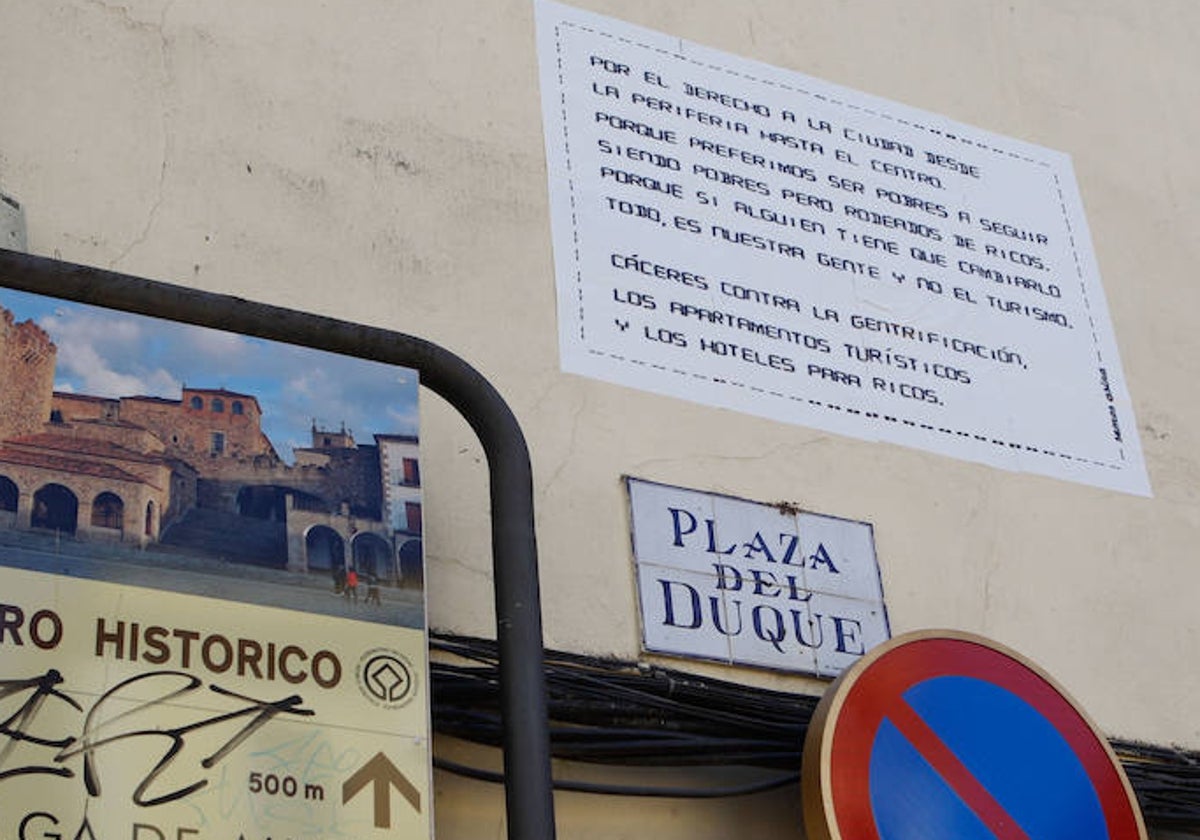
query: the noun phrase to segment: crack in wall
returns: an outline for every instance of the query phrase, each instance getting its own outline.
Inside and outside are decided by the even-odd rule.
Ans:
[[[456,557],[442,554],[426,554],[426,562],[429,566],[435,561],[440,565],[450,565],[472,575],[481,579],[490,581],[493,577],[493,573],[491,568],[482,568],[470,565],[465,561]]]
[[[800,450],[828,442],[830,438],[826,436],[817,436],[810,440],[776,445],[762,452],[744,455],[722,455],[709,452],[684,454],[668,457],[645,459],[630,465],[630,472],[666,465],[672,465],[681,463],[714,465],[727,464],[744,464],[796,454]]]
[[[580,404],[572,413],[569,440],[567,444],[565,453],[553,471],[542,484],[541,490],[537,495],[537,507],[540,509],[547,496],[571,461],[576,448],[580,422],[588,404],[588,396],[584,395]]]
[[[166,177],[173,141],[166,101],[172,82],[170,67],[170,43],[166,33],[166,18],[175,0],[171,0],[163,5],[156,25],[132,20],[127,8],[122,6],[113,7],[99,0],[88,1],[110,13],[117,14],[130,28],[146,30],[156,35],[158,40],[158,55],[161,73],[160,123],[162,139],[159,170],[154,199],[147,212],[145,221],[140,230],[109,264],[114,268],[121,264],[133,250],[146,242],[164,199]]]

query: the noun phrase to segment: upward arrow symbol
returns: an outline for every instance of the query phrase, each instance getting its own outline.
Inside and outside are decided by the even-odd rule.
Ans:
[[[373,784],[374,814],[374,824],[376,828],[391,828],[390,799],[390,787],[395,787],[416,811],[420,812],[420,793],[383,753],[379,752],[343,783],[343,804],[347,803],[369,784]]]

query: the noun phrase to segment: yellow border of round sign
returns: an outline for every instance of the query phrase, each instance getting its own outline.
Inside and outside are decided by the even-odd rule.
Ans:
[[[826,782],[830,778],[832,762],[832,736],[844,705],[851,689],[860,677],[875,661],[896,648],[926,639],[945,639],[969,642],[991,649],[1017,662],[1032,671],[1062,696],[1092,731],[1116,770],[1132,808],[1138,829],[1138,840],[1148,840],[1145,822],[1131,784],[1108,740],[1085,711],[1063,687],[1038,665],[1016,651],[984,637],[960,631],[937,629],[915,631],[900,635],[874,648],[839,676],[826,691],[814,712],[809,725],[803,749],[801,780],[801,794],[804,826],[808,840],[859,840],[843,835],[836,824],[830,787]],[[1110,838],[1110,840],[1133,840],[1133,838]]]

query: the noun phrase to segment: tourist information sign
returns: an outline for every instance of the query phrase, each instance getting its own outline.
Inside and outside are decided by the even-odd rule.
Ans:
[[[406,369],[8,290],[0,279],[0,836],[7,839],[248,840],[430,836],[431,824],[428,688],[416,423],[417,376]]]

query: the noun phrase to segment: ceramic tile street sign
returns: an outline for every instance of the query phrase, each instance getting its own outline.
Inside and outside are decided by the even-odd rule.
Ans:
[[[798,510],[787,504],[771,505],[629,478],[627,482],[630,496],[634,555],[645,650],[832,677],[890,635],[870,524]]]

